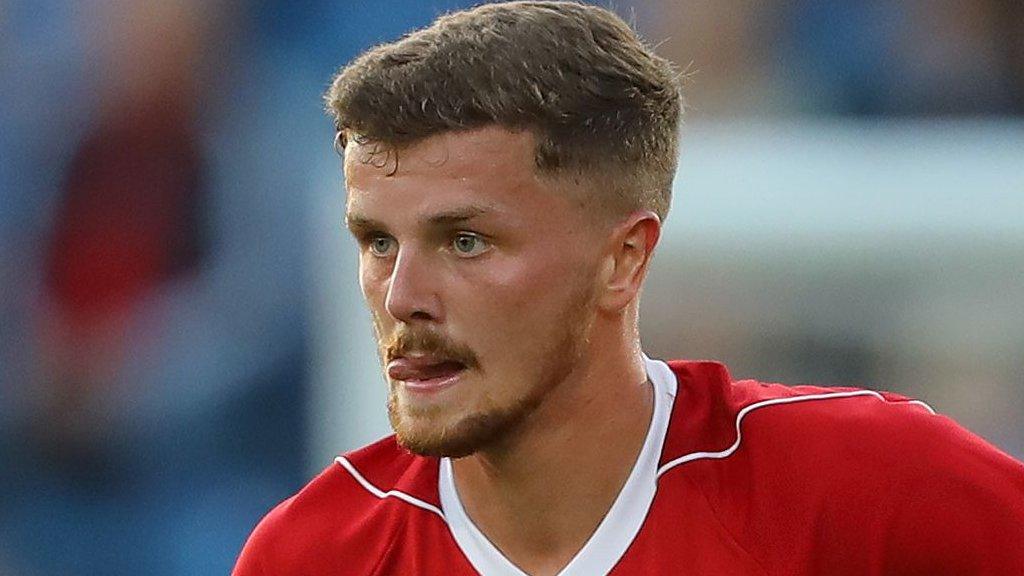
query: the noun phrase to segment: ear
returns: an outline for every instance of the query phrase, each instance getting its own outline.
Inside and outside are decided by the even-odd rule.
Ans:
[[[600,295],[598,304],[601,309],[610,312],[616,312],[624,308],[637,298],[646,275],[652,253],[660,238],[661,220],[653,211],[637,211],[614,227],[605,257],[601,277]]]

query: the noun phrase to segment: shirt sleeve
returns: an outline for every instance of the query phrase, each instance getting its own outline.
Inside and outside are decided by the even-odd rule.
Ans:
[[[1024,465],[944,416],[926,416],[915,420],[915,432],[908,441],[906,460],[893,475],[893,496],[889,518],[890,528],[885,546],[886,574],[954,574],[968,576],[1024,574]]]
[[[269,512],[259,523],[250,535],[241,552],[230,576],[284,576],[280,567],[275,566],[272,572],[268,567],[268,562],[267,558],[275,544],[275,535],[277,526],[281,523],[284,511],[291,499],[281,503]]]

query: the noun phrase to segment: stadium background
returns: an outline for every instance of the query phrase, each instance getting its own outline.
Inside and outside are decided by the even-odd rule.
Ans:
[[[334,70],[356,53],[463,5],[456,1],[16,0],[0,3],[0,413],[0,576],[225,574],[255,521],[340,452],[385,434],[384,391],[356,281],[354,252],[341,226],[344,197],[330,129],[319,98]],[[1024,454],[1024,6],[1012,0],[616,1],[611,5],[686,73],[688,108],[673,211],[643,301],[643,338],[650,355],[725,360],[736,377],[863,386],[900,391],[923,399],[1017,457]]]

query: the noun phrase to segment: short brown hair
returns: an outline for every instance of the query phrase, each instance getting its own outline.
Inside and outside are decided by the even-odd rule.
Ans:
[[[495,124],[512,130],[529,129],[536,138],[535,162],[540,171],[559,174],[572,169],[596,182],[613,183],[604,202],[628,209],[647,208],[666,218],[676,164],[682,100],[678,77],[669,62],[653,54],[622,19],[605,9],[572,2],[527,1],[489,4],[439,17],[431,26],[365,52],[338,73],[325,97],[343,145],[349,137],[397,148],[443,132],[472,129]]]

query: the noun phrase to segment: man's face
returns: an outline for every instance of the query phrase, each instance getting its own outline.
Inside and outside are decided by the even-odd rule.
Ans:
[[[350,143],[345,150],[345,170],[348,193],[347,222],[360,247],[360,283],[373,317],[389,387],[389,415],[400,442],[415,453],[462,457],[508,437],[573,369],[582,354],[594,313],[595,277],[601,238],[577,197],[536,174],[532,134],[491,127],[472,131],[441,134],[400,150],[374,154],[374,145]]]

